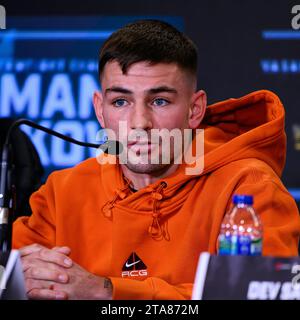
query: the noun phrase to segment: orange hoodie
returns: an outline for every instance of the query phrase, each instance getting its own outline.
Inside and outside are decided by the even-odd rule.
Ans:
[[[185,175],[184,164],[172,175],[134,193],[130,191],[118,165],[99,165],[94,158],[86,160],[73,168],[54,172],[50,175],[46,184],[31,196],[32,217],[20,217],[14,224],[13,243],[15,248],[34,243],[39,243],[50,248],[54,246],[69,246],[72,251],[71,256],[73,260],[92,273],[110,278],[113,283],[113,299],[190,299],[199,255],[202,251],[217,252],[217,239],[222,218],[231,205],[231,199],[234,193],[254,195],[254,207],[261,217],[264,228],[263,255],[286,256],[297,255],[300,226],[298,209],[293,199],[279,179],[285,162],[286,138],[284,131],[284,109],[278,97],[269,91],[258,91],[237,99],[231,99],[209,106],[202,126],[205,130],[205,146],[204,171],[198,175]]]

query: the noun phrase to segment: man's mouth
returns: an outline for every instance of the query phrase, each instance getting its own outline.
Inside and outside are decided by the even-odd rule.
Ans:
[[[129,149],[134,152],[148,153],[152,151],[150,150],[153,150],[156,145],[156,144],[150,142],[152,141],[129,141],[127,145],[128,149]]]
[[[127,145],[129,147],[134,146],[132,145],[141,146],[145,146],[153,144],[150,142],[152,141],[129,141]]]

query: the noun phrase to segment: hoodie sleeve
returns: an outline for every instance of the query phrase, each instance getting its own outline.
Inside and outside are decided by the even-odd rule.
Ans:
[[[263,227],[263,255],[268,256],[298,256],[298,251],[300,228],[300,221],[299,212],[295,201],[289,192],[285,188],[279,179],[262,179],[259,172],[253,172],[257,179],[254,181],[241,183],[234,191],[234,194],[248,194],[253,195],[254,201],[253,207],[261,219]]]
[[[241,182],[233,192],[235,194],[250,194],[254,196],[254,208],[261,218],[264,230],[263,241],[263,255],[268,256],[298,256],[298,248],[300,228],[300,222],[299,213],[295,201],[281,183],[274,180],[257,179],[254,184],[253,177],[251,174],[247,177],[251,180]],[[110,278],[113,285],[113,299],[191,299],[193,283],[185,284],[172,285],[158,278],[150,277],[143,281],[132,280],[120,278]],[[231,197],[228,200],[228,210],[231,204]]]
[[[26,216],[20,217],[13,223],[13,233],[12,244],[13,248],[20,248],[30,244],[37,243],[49,248],[55,246],[55,217],[50,213],[55,211],[50,209],[54,206],[54,197],[53,197],[49,187],[52,183],[52,177],[50,175],[46,184],[44,185],[30,197],[30,204],[33,214],[29,217]]]

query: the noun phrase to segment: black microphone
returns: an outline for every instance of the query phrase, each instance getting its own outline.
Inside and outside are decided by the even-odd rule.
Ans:
[[[20,119],[13,122],[13,124],[9,127],[3,147],[2,151],[1,166],[0,189],[0,252],[7,252],[11,251],[12,225],[15,207],[15,191],[12,159],[12,155],[10,141],[13,130],[17,127],[24,124],[42,131],[62,139],[71,143],[86,147],[90,147],[102,150],[102,151],[107,154],[117,155],[123,152],[123,145],[118,141],[106,141],[101,145],[83,142],[64,135],[51,129],[47,128],[27,119]]]

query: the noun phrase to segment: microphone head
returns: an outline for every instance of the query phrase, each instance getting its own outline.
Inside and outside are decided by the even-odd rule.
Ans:
[[[99,150],[100,148],[104,153],[114,155],[119,155],[123,150],[123,145],[118,141],[109,141],[109,140],[99,146]]]

